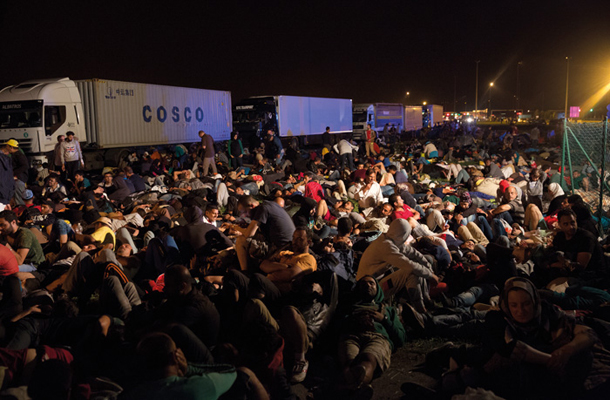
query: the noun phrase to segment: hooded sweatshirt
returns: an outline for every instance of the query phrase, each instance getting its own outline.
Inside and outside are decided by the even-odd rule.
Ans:
[[[393,352],[398,347],[402,346],[407,341],[406,332],[395,307],[383,304],[384,300],[384,293],[379,283],[375,279],[377,286],[377,293],[374,299],[369,302],[363,300],[355,302],[352,306],[351,312],[347,317],[347,323],[342,325],[344,328],[344,333],[351,335],[356,334],[360,331],[362,331],[362,327],[358,324],[359,320],[358,316],[360,312],[367,310],[380,311],[384,313],[385,319],[381,322],[373,321],[373,328],[375,332],[384,336],[388,341]]]
[[[392,222],[387,232],[371,243],[363,254],[358,268],[357,279],[360,279],[366,275],[377,276],[384,272],[390,266],[401,269],[404,269],[418,277],[427,278],[431,277],[433,273],[430,265],[419,251],[405,244],[411,233],[411,226],[405,219],[397,219]]]

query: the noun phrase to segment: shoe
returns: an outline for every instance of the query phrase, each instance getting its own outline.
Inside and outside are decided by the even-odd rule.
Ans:
[[[454,308],[457,306],[456,305],[453,299],[446,296],[444,293],[440,293],[440,298],[441,302],[445,308]]]
[[[410,304],[406,303],[403,309],[403,317],[405,325],[412,328],[416,334],[422,335],[426,332],[425,321],[424,316],[416,310]]]
[[[425,365],[428,370],[432,370],[437,369],[444,370],[449,368],[449,361],[454,351],[458,347],[452,342],[448,342],[443,345],[432,350],[426,354],[425,359]]]
[[[292,372],[291,383],[298,383],[303,382],[306,376],[308,371],[309,363],[306,359],[301,361],[296,361],[293,367]]]

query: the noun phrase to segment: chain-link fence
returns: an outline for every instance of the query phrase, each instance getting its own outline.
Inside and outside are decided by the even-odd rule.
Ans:
[[[568,122],[564,135],[562,151],[562,170],[572,193],[580,195],[589,206],[600,227],[600,234],[604,235],[610,226],[610,221],[606,217],[610,216],[610,165],[606,165],[610,158],[610,145],[607,141],[607,122],[597,123],[574,123]],[[604,179],[600,179],[603,175]]]

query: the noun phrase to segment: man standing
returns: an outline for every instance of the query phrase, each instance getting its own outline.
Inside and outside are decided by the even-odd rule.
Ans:
[[[377,153],[375,150],[374,146],[376,137],[377,137],[377,133],[373,130],[372,129],[371,124],[367,124],[367,129],[365,133],[365,140],[366,140],[365,144],[366,154],[368,158],[372,152],[372,154],[376,155]]]
[[[61,151],[60,153],[61,157],[62,171],[65,171],[67,179],[73,179],[76,172],[81,165],[84,169],[84,162],[80,145],[77,138],[75,138],[73,131],[67,131],[66,138],[61,144]]]
[[[53,153],[53,163],[54,167],[53,170],[59,173],[62,171],[62,162],[61,160],[62,148],[61,146],[65,139],[65,135],[59,135],[57,138],[57,143],[55,146]]]
[[[0,211],[4,210],[5,206],[9,204],[14,194],[15,186],[12,162],[10,156],[9,144],[4,144],[0,149]]]
[[[6,142],[8,152],[10,153],[11,160],[14,178],[14,186],[15,190],[14,195],[14,200],[16,205],[24,205],[23,196],[25,195],[26,185],[29,174],[29,163],[25,154],[19,147],[18,143],[15,139],[11,139]]]
[[[265,145],[266,150],[265,154],[269,160],[275,160],[275,164],[279,165],[284,154],[284,150],[279,136],[275,134],[273,130],[269,129],[267,133],[267,138],[268,142]]]
[[[215,158],[214,139],[202,130],[198,132],[201,139],[201,151],[203,162],[203,176],[207,176],[211,165],[213,174],[217,174],[214,156]]]

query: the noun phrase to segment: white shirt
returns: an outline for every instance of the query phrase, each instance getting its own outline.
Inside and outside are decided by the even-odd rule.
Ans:
[[[363,185],[356,193],[354,197],[359,202],[359,206],[364,209],[365,208],[374,207],[383,201],[383,197],[380,186],[377,182],[373,182],[370,188],[365,192],[366,185]]]

